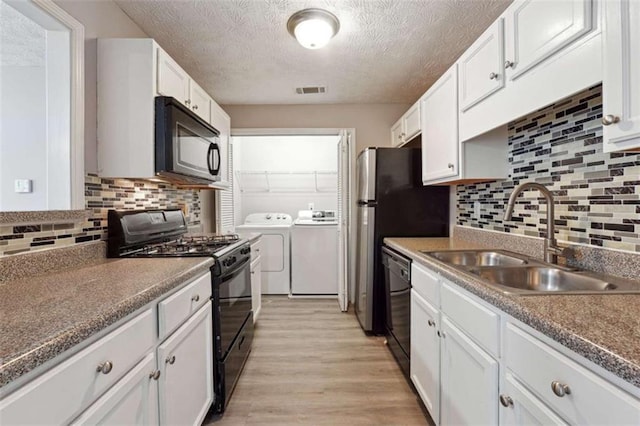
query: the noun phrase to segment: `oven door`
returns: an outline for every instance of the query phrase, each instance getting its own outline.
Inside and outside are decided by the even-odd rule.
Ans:
[[[251,296],[250,265],[248,257],[241,266],[232,273],[221,277],[219,283],[219,308],[220,344],[222,359],[224,359],[229,351],[234,339],[241,329],[246,320],[251,314],[252,307]]]
[[[221,160],[218,135],[218,131],[173,98],[167,97],[156,97],[156,174],[175,180],[208,184],[220,180],[220,166]]]

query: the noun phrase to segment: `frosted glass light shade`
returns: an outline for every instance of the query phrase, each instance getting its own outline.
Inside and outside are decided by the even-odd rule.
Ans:
[[[331,13],[321,9],[306,9],[294,13],[289,19],[287,23],[287,28],[291,35],[295,37],[302,46],[309,49],[318,49],[327,45],[330,40],[339,31],[339,20]]]

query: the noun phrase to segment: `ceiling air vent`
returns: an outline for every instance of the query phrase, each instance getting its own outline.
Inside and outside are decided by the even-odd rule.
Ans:
[[[322,86],[309,86],[307,87],[300,87],[296,88],[296,93],[299,94],[321,94],[326,93],[326,87]]]

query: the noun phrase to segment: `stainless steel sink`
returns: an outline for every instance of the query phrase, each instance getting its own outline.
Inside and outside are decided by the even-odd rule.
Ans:
[[[468,250],[464,251],[421,251],[439,260],[453,265],[470,267],[481,266],[510,266],[525,265],[529,262],[522,258],[501,252],[497,251],[475,250]]]
[[[506,294],[525,295],[554,294],[605,294],[640,293],[640,282],[617,277],[587,272],[531,259],[523,255],[501,250],[452,250],[450,251],[421,251],[422,253],[454,267],[464,272],[473,274],[480,278],[488,285]]]
[[[500,267],[492,268],[479,268],[471,271],[474,273],[492,283],[518,290],[525,290],[539,292],[601,292],[615,290],[619,287],[615,284],[598,278],[582,274],[566,271],[553,267],[525,266],[527,267],[512,267],[504,268]]]

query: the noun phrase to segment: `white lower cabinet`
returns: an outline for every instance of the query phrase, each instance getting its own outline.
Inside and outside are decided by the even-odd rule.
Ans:
[[[158,348],[160,411],[160,425],[200,425],[213,401],[213,358],[212,309],[210,301],[204,306],[162,344]]]
[[[91,424],[118,425],[149,425],[158,423],[158,383],[154,380],[156,368],[156,359],[154,354],[150,353],[132,370],[101,398],[72,423],[79,425]]]
[[[500,416],[500,425],[567,425],[561,419],[517,381],[517,380],[512,374],[507,372],[504,377],[501,387],[501,392],[499,400],[501,405]]]
[[[486,425],[556,425],[569,424],[592,425],[640,425],[640,393],[631,394],[621,388],[616,379],[595,371],[589,362],[511,317],[473,294],[441,278],[438,273],[414,262],[412,266],[411,343],[411,378],[419,395],[437,425],[481,424]],[[439,294],[439,298],[430,297]]]
[[[261,279],[262,270],[261,265],[261,257],[259,256],[252,261],[250,266],[251,280],[252,307],[253,313],[253,320],[254,324],[256,323],[261,310],[261,294],[262,290]]]
[[[410,378],[435,423],[439,423],[440,392],[439,394],[440,370],[440,340],[436,330],[439,325],[439,311],[423,298],[416,290],[411,289],[411,317]]]
[[[441,392],[440,423],[444,425],[454,425],[473,424],[494,425],[498,423],[498,403],[496,396],[498,392],[499,370],[499,365],[497,361],[477,345],[450,321],[443,315],[440,331],[441,337],[441,377],[440,388]]]
[[[213,356],[212,307],[206,290],[210,290],[210,273],[206,272],[190,281],[163,299],[151,303],[140,313],[124,320],[117,326],[75,354],[59,361],[48,370],[31,378],[27,383],[7,394],[0,393],[0,421],[1,425],[67,424],[151,425],[160,423],[170,425],[200,425],[213,400]],[[158,322],[168,321],[175,330],[164,340],[158,333]],[[165,306],[165,315],[158,317],[158,304]],[[205,297],[195,300],[192,294],[193,290]]]

